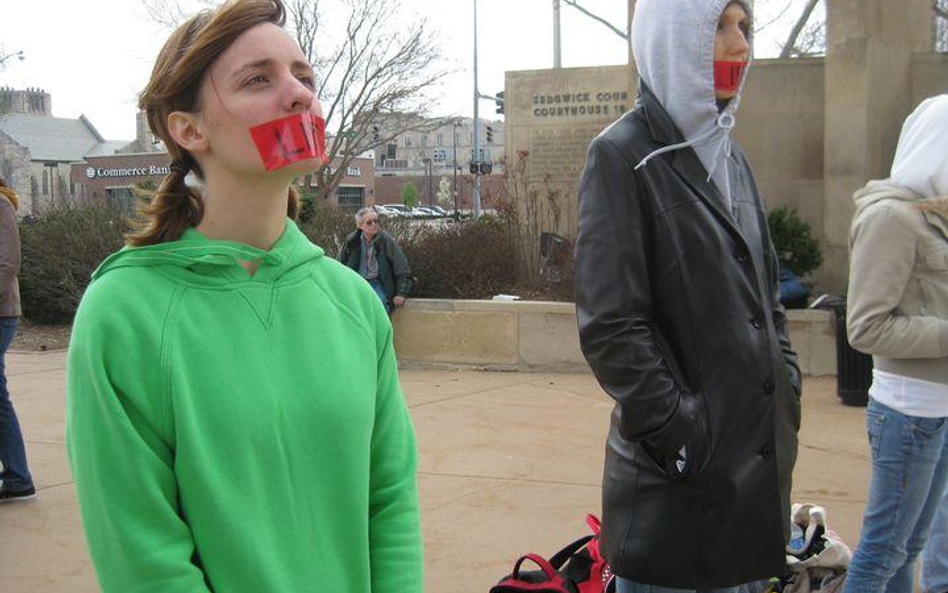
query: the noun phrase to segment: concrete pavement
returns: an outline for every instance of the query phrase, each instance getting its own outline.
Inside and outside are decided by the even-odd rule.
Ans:
[[[532,550],[547,556],[585,532],[584,513],[599,512],[599,489],[604,439],[611,407],[590,374],[547,374],[403,369],[402,382],[415,424],[420,454],[419,480],[426,553],[426,590],[430,593],[483,593],[512,567],[515,557]],[[0,506],[0,569],[4,593],[84,593],[98,590],[83,538],[64,446],[65,354],[7,354],[7,367],[11,391],[26,438],[31,467],[39,489],[38,501]],[[835,378],[806,379],[800,454],[795,478],[794,501],[813,501],[827,506],[830,525],[853,547],[857,540],[869,471],[862,409],[842,407],[835,398]]]

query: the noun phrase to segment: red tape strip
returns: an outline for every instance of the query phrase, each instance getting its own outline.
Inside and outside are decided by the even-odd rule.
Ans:
[[[250,128],[251,135],[267,171],[272,171],[302,160],[318,158],[326,165],[329,161],[326,151],[325,124],[324,119],[310,112],[291,115]]]
[[[714,73],[715,89],[725,91],[735,91],[739,88],[744,70],[747,67],[748,61],[714,61]]]

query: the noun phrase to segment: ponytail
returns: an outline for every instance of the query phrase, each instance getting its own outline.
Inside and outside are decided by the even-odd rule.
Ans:
[[[157,191],[141,200],[138,209],[138,229],[126,235],[128,244],[137,247],[178,240],[187,228],[197,225],[203,217],[204,207],[203,200],[197,191],[187,186],[185,179],[193,163],[188,155],[185,159],[177,159],[170,165],[170,171],[165,177]]]

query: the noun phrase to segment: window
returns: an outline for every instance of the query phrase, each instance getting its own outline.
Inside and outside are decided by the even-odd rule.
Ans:
[[[123,186],[121,187],[110,187],[106,188],[106,199],[110,205],[121,209],[128,212],[131,212],[135,203],[135,198],[130,186]]]
[[[405,136],[404,141],[404,146],[407,147],[411,147],[412,145],[412,140],[410,136]]]
[[[444,145],[444,138],[443,134],[438,134],[437,137],[437,144],[439,147]]]
[[[44,170],[42,174],[42,192],[44,195],[49,194],[49,171]]]
[[[387,145],[386,158],[389,159],[396,159],[397,149],[397,144],[392,143]]]
[[[355,212],[364,205],[364,197],[365,187],[338,186],[337,190],[338,204],[339,209],[348,212]]]
[[[433,155],[433,161],[439,163],[444,163],[446,160],[446,149],[438,149],[434,150]]]
[[[347,175],[350,176],[361,176],[361,171],[358,165],[351,165],[347,167]]]

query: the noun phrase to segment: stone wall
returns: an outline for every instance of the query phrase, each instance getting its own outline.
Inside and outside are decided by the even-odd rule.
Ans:
[[[28,149],[17,144],[8,136],[0,132],[0,171],[0,175],[9,187],[13,188],[19,198],[19,205],[18,214],[23,215],[31,213],[31,198],[30,167],[31,155]]]
[[[490,369],[555,372],[589,372],[588,368],[579,346],[575,307],[572,303],[515,301],[479,301],[420,299],[409,299],[405,306],[393,314],[395,348],[400,364],[412,366],[479,367]],[[830,313],[825,311],[788,311],[789,329],[802,373],[812,376],[833,375],[836,371],[835,346],[835,326]]]

